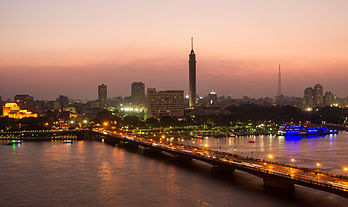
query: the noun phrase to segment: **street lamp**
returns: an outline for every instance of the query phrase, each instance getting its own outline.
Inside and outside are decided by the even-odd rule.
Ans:
[[[321,165],[318,161],[316,164],[316,165],[318,169],[317,176],[317,182],[319,182],[319,174],[320,170],[319,169]]]
[[[270,163],[274,157],[272,154],[269,154],[268,157],[270,159]]]
[[[316,165],[318,169],[318,172],[321,165],[318,161],[316,164]]]
[[[348,175],[348,167],[344,167],[343,169],[345,172],[347,177]]]
[[[292,164],[293,168],[294,166],[294,162],[297,161],[293,158],[290,159],[290,160]],[[289,170],[291,170],[291,164],[289,167]]]

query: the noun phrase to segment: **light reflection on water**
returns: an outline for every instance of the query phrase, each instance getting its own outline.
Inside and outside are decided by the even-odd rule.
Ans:
[[[296,160],[296,165],[311,168],[316,168],[315,163],[320,162],[323,169],[334,173],[345,174],[342,170],[344,166],[348,166],[348,132],[342,132],[338,134],[323,136],[281,136],[252,136],[246,137],[224,138],[217,139],[212,137],[206,138],[202,140],[197,140],[193,139],[184,141],[185,144],[191,144],[195,141],[196,145],[202,147],[208,143],[209,149],[239,154],[245,156],[251,156],[263,159],[269,154],[274,154],[274,161],[278,161],[289,164],[292,157]],[[249,143],[249,140],[255,140],[255,143]]]
[[[294,193],[265,190],[261,179],[242,172],[236,171],[234,175],[211,175],[202,164],[196,162],[184,164],[170,162],[165,158],[161,158],[145,155],[141,151],[133,152],[98,142],[89,142],[85,141],[68,144],[64,144],[60,142],[24,142],[20,145],[0,145],[0,193],[0,206],[146,206],[256,206],[267,207],[290,206],[320,206],[346,206],[348,200],[334,195],[297,186]],[[263,137],[249,138],[256,139],[255,143],[248,143],[247,139],[237,138],[233,140],[218,140],[211,138],[204,140],[196,140],[197,145],[202,145],[207,142],[212,147],[222,146],[223,150],[232,151],[236,148],[238,153],[247,154],[251,151],[263,154],[260,149],[264,149],[268,153],[270,149],[269,142],[273,142],[272,150],[276,157],[281,155],[284,151],[292,154],[301,153],[304,148],[319,148],[327,145],[310,143],[307,138],[302,147],[302,140],[282,138],[283,142],[275,138]],[[339,150],[348,149],[340,143],[341,138],[339,134],[337,139],[333,139],[332,147]],[[324,142],[327,138],[320,138]],[[279,150],[278,155],[275,150]]]

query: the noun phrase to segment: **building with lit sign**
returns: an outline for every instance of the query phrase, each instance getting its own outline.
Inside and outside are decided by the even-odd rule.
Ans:
[[[30,112],[27,110],[21,110],[19,106],[15,103],[6,103],[4,107],[3,108],[3,117],[7,117],[6,116],[10,118],[19,119],[33,117],[37,117],[37,114],[35,113]]]

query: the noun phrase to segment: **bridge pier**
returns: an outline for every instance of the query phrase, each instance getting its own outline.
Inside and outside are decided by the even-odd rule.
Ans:
[[[191,161],[192,159],[191,157],[179,155],[175,155],[171,157],[170,161],[181,162],[187,161]]]
[[[161,153],[161,150],[156,149],[152,147],[146,147],[142,145],[138,145],[138,147],[141,151],[142,149],[144,153]]]
[[[235,169],[229,166],[225,166],[213,165],[211,168],[211,173],[229,173],[234,172]]]
[[[281,178],[266,176],[268,177],[263,177],[264,185],[266,187],[282,189],[294,189],[294,185],[293,183],[288,181],[284,179],[279,179]]]

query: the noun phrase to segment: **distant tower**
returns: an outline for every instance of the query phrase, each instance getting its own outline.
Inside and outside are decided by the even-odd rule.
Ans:
[[[190,109],[194,109],[195,108],[196,100],[196,57],[193,48],[193,38],[191,38],[191,51],[189,55],[189,107]]]
[[[278,90],[277,95],[279,98],[282,94],[282,90],[281,77],[281,72],[280,63],[279,65],[278,80]]]

